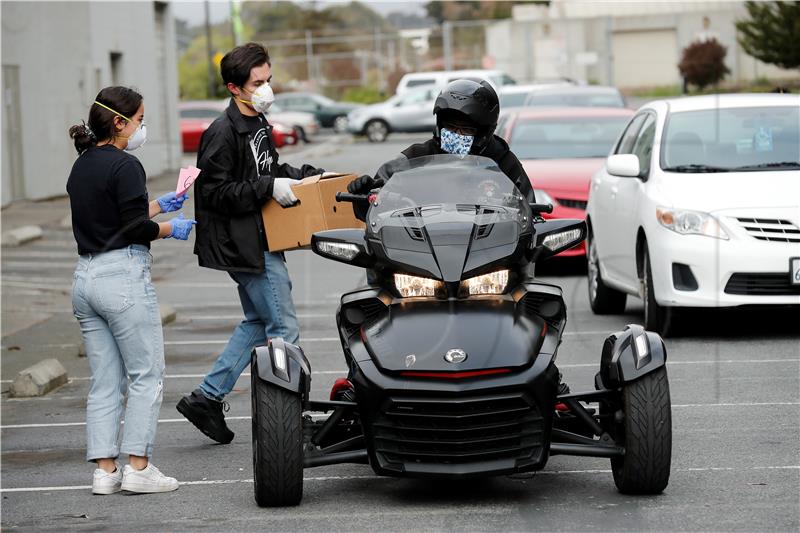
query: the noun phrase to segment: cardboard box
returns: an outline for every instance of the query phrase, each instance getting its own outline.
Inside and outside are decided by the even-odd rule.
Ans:
[[[335,198],[336,192],[346,192],[348,184],[358,176],[351,174],[340,174],[326,173],[326,174],[309,177],[299,181],[292,189],[299,202],[295,206],[284,208],[273,199],[269,200],[262,209],[262,215],[270,252],[309,248],[312,233],[324,230],[350,228],[365,228],[364,223],[355,218],[351,202],[336,202]]]

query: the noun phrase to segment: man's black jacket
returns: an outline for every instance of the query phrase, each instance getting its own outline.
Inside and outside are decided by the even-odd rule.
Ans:
[[[502,172],[512,180],[520,192],[531,202],[535,202],[535,197],[531,183],[521,163],[509,148],[508,144],[501,138],[495,135],[480,154],[470,154],[486,157],[495,161]],[[440,154],[446,154],[441,149],[436,139],[433,138],[425,142],[412,145],[401,152],[402,155],[382,165],[374,177],[381,180],[385,183],[399,169],[405,168],[408,160],[414,158]],[[353,203],[354,213],[359,219],[365,220],[367,206]]]
[[[232,98],[230,104],[224,113],[214,121],[202,135],[197,157],[197,167],[202,170],[194,185],[195,215],[197,222],[194,252],[198,257],[199,266],[229,271],[261,273],[265,267],[263,254],[266,249],[266,243],[260,209],[272,196],[274,176],[299,179],[322,171],[305,164],[299,169],[286,164],[278,164],[278,154],[272,142],[271,126],[267,124],[271,163],[269,175],[258,175],[254,153],[250,141],[250,130]]]

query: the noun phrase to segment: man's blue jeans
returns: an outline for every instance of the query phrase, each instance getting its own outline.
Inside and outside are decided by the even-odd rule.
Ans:
[[[229,274],[237,283],[239,296],[244,314],[244,319],[236,328],[226,347],[218,357],[212,369],[199,387],[206,397],[220,401],[231,391],[242,372],[250,363],[253,346],[266,344],[267,339],[281,337],[286,341],[295,344],[299,342],[299,327],[291,294],[292,287],[283,254],[265,252],[265,272],[256,274],[234,272]]]

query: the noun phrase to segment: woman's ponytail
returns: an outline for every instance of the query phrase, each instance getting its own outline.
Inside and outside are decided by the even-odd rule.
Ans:
[[[96,145],[97,143],[97,138],[87,124],[85,122],[79,125],[74,125],[69,128],[69,136],[73,139],[75,147],[78,153],[81,154],[87,149]]]

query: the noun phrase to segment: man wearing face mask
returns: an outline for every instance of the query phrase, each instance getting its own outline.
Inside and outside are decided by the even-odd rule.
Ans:
[[[299,339],[299,329],[291,294],[291,284],[283,254],[269,252],[261,215],[261,207],[272,197],[285,208],[297,202],[290,185],[296,180],[324,172],[307,164],[297,168],[279,162],[271,132],[272,128],[264,115],[275,98],[269,84],[272,76],[268,51],[258,43],[248,43],[230,50],[221,60],[221,75],[232,97],[227,110],[209,126],[202,136],[197,157],[197,167],[202,170],[195,184],[195,212],[197,221],[195,250],[200,266],[226,271],[236,283],[244,317],[199,387],[179,401],[177,409],[203,433],[219,443],[228,444],[235,435],[226,425],[223,413],[224,399],[249,363],[253,347],[277,336],[296,344]]]
[[[366,175],[355,179],[348,186],[348,191],[353,194],[364,194],[377,187],[381,187],[400,168],[405,166],[408,159],[439,154],[472,155],[487,157],[495,161],[498,166],[527,198],[530,203],[535,201],[532,185],[520,162],[503,139],[494,134],[499,115],[499,100],[496,93],[489,83],[484,80],[479,82],[468,79],[459,79],[451,82],[442,90],[435,101],[433,112],[436,116],[436,127],[433,138],[423,143],[414,144],[402,151],[400,156],[382,165],[374,177]],[[353,205],[357,218],[364,220],[367,206]]]

